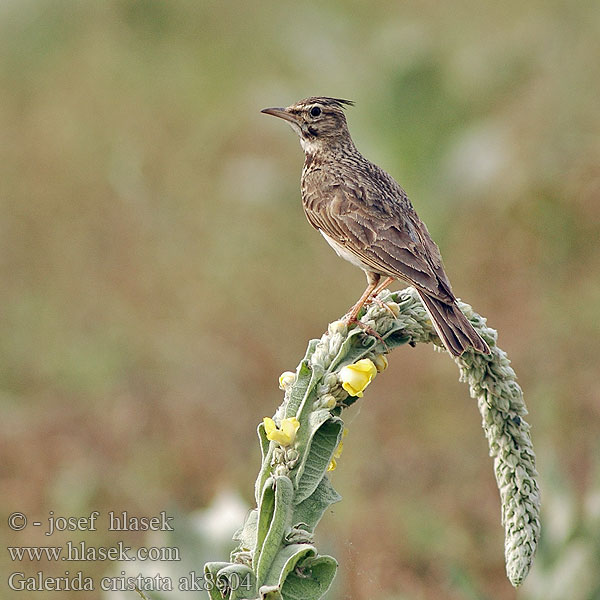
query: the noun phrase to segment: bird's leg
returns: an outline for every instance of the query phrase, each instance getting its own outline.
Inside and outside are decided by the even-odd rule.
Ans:
[[[392,277],[386,277],[383,281],[379,281],[376,286],[371,293],[370,297],[368,298],[366,302],[374,302],[379,306],[388,310],[393,314],[393,312],[388,305],[377,298],[378,294],[391,284],[395,279]]]
[[[372,293],[372,297],[378,296],[377,295],[391,284],[395,279],[394,277],[386,277],[384,280],[379,282],[376,286]]]
[[[371,296],[379,283],[380,275],[375,273],[366,272],[368,285],[360,298],[345,316],[344,320],[349,324],[356,322],[358,314],[366,302]]]
[[[384,340],[374,329],[358,320],[358,315],[365,303],[372,295],[377,286],[380,279],[380,275],[375,273],[367,272],[368,285],[360,298],[345,316],[343,320],[348,325],[355,324],[362,329],[369,335],[374,337],[382,343],[386,349],[388,348]]]

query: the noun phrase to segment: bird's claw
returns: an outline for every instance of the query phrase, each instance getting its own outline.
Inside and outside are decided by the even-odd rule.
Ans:
[[[354,317],[346,315],[343,320],[345,324],[349,327],[355,325],[364,331],[366,334],[375,338],[384,346],[386,353],[389,352],[389,348],[384,340],[380,334],[371,327],[365,323],[359,320],[356,316]]]
[[[365,302],[365,304],[375,304],[381,308],[386,310],[395,318],[396,316],[394,312],[388,303],[384,302],[376,296],[370,296]]]

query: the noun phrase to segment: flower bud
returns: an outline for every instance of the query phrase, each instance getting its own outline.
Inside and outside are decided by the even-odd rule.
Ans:
[[[388,368],[388,362],[387,357],[383,354],[381,354],[376,356],[373,360],[373,361],[378,372],[381,372]]]
[[[400,309],[398,304],[395,302],[391,301],[385,303],[386,305],[392,313],[396,318],[398,317],[400,313]]]
[[[279,380],[279,386],[281,390],[285,390],[289,387],[295,382],[296,376],[294,372],[290,371],[285,371],[280,375]]]
[[[328,325],[328,332],[331,336],[336,333],[345,334],[348,327],[346,323],[342,320],[338,320],[333,322]]]
[[[323,407],[328,409],[330,410],[334,408],[336,406],[337,402],[336,398],[331,394],[327,394],[322,397],[321,401]]]

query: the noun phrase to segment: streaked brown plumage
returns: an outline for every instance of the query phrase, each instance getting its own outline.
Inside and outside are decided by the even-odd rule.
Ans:
[[[303,206],[309,222],[320,232],[339,255],[362,269],[366,273],[368,285],[364,293],[348,314],[348,321],[355,321],[362,306],[395,279],[405,280],[416,288],[431,317],[438,334],[450,352],[458,357],[469,347],[488,354],[490,350],[460,310],[443,267],[441,256],[425,225],[419,218],[405,192],[391,176],[361,155],[351,139],[343,108],[353,102],[327,97],[310,97],[285,108],[269,108],[261,111],[287,120],[299,136],[305,155],[301,184]]]

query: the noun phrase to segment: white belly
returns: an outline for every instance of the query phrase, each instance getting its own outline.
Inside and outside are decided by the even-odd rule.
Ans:
[[[335,251],[337,255],[346,260],[352,264],[364,270],[370,271],[372,269],[361,261],[356,255],[349,251],[343,246],[331,238],[321,230],[319,229],[320,232],[325,239],[328,243]]]

